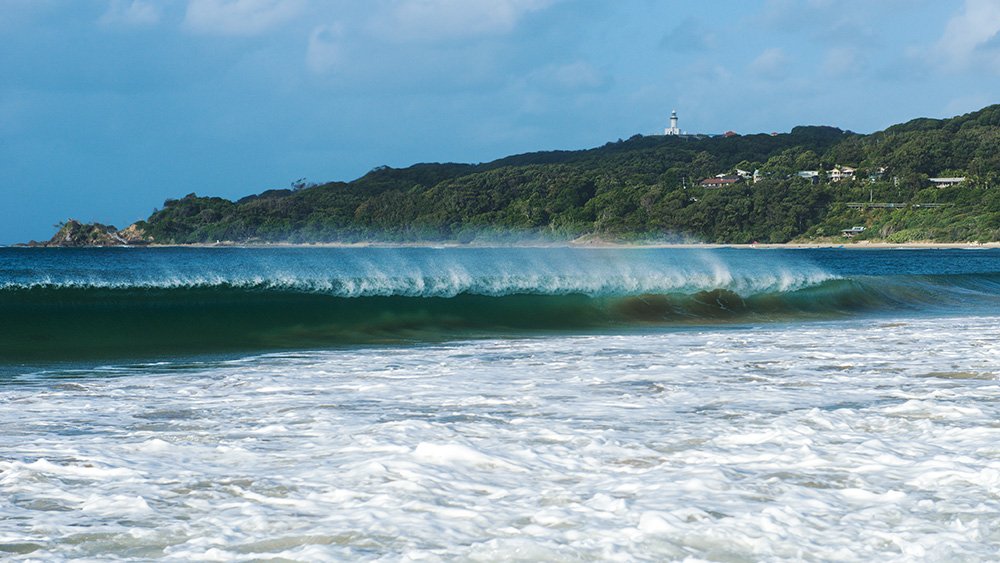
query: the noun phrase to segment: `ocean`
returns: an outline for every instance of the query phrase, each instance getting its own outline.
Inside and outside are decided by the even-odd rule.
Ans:
[[[408,560],[558,561],[996,560],[1000,552],[1000,253],[991,249],[920,250],[620,248],[217,248],[0,249],[0,558],[19,560],[229,561]]]

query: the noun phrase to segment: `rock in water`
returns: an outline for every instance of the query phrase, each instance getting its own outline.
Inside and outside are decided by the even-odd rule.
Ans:
[[[141,228],[134,224],[120,231],[115,226],[98,223],[85,224],[71,219],[60,225],[58,232],[47,242],[32,244],[37,246],[72,247],[106,246],[145,245],[149,242]]]

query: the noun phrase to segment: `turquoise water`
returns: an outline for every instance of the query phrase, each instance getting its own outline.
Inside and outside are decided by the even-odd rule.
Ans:
[[[0,249],[0,542],[0,558],[19,560],[373,560],[732,560],[992,560],[1000,550],[1000,424],[1000,252],[993,250],[756,250],[503,248],[99,249]]]
[[[353,344],[437,342],[464,338],[633,331],[719,323],[795,322],[876,314],[993,314],[1000,303],[1000,253],[993,251],[697,250],[683,249],[587,250],[563,248],[405,248],[201,249],[0,249],[0,361],[30,363],[118,358],[165,359],[179,355],[327,348]]]

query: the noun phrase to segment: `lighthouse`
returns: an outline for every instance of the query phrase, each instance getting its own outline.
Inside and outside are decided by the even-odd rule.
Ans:
[[[678,127],[678,119],[676,110],[673,110],[670,117],[670,127],[664,130],[664,135],[671,136],[678,136],[682,134],[680,129]]]

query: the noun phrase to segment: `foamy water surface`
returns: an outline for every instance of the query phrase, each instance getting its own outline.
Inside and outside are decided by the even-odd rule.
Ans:
[[[437,250],[429,248],[373,248],[351,249],[325,248],[261,249],[152,249],[73,249],[54,249],[57,253],[0,252],[0,290],[51,289],[181,289],[225,287],[265,290],[285,290],[345,297],[381,296],[452,297],[461,294],[500,296],[516,294],[539,294],[629,295],[725,289],[747,294],[788,291],[813,285],[836,277],[810,262],[775,253],[762,262],[760,256],[730,253],[726,258],[705,250],[649,249],[621,250],[557,248],[457,248]]]
[[[989,560],[998,557],[1000,501],[1000,316],[891,320],[870,319],[808,324],[684,330],[663,333],[539,338],[269,355],[220,362],[155,365],[21,376],[0,385],[0,554],[26,560],[104,559],[231,560],[634,560]]]

